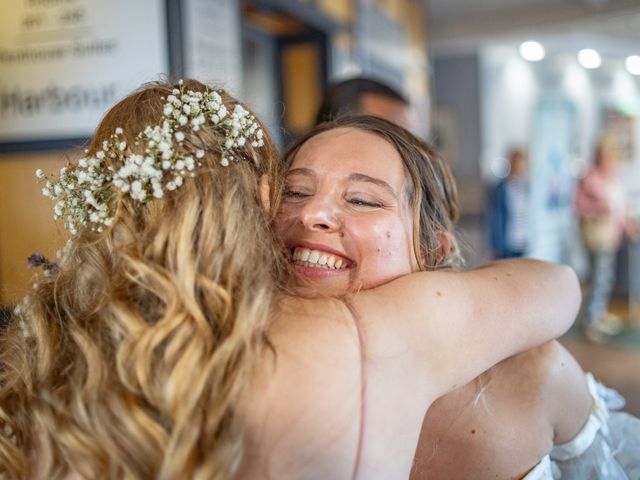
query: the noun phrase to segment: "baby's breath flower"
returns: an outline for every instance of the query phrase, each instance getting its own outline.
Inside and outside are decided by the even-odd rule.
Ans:
[[[75,168],[62,167],[59,178],[53,181],[47,181],[42,191],[44,195],[55,201],[54,217],[64,219],[65,227],[75,236],[81,227],[89,227],[98,233],[113,225],[114,203],[118,199],[117,191],[127,195],[132,199],[143,203],[153,198],[163,198],[166,192],[175,190],[183,184],[185,176],[193,177],[196,165],[200,166],[183,146],[186,131],[196,132],[209,121],[219,133],[221,138],[219,146],[220,164],[226,167],[234,160],[235,149],[242,148],[247,144],[257,147],[264,144],[263,133],[253,115],[240,105],[234,105],[230,114],[219,93],[214,91],[196,92],[184,90],[183,83],[179,81],[179,87],[166,97],[160,125],[146,127],[135,137],[134,144],[140,145],[144,154],[125,153],[129,144],[122,137],[123,129],[118,127],[108,140],[102,141],[102,149],[91,155],[85,149],[85,157],[81,158]],[[198,148],[195,153],[196,160],[204,158],[206,151]],[[44,172],[38,168],[36,175],[39,180],[46,180]],[[117,168],[105,164],[106,157],[110,159]]]

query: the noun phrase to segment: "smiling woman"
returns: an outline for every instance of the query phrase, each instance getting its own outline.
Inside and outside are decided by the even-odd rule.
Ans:
[[[337,119],[312,131],[287,154],[288,173],[276,229],[293,255],[299,294],[346,295],[350,302],[362,297],[371,288],[418,270],[435,270],[455,263],[455,240],[451,223],[457,220],[457,191],[449,169],[429,146],[389,122],[369,117]],[[637,458],[637,446],[631,441],[640,424],[626,415],[613,413],[608,425],[601,423],[609,413],[602,398],[606,389],[587,379],[577,363],[556,341],[505,360],[486,374],[438,399],[426,414],[410,478],[462,478],[487,479],[504,478],[551,479],[552,460],[567,478],[628,478],[629,457]],[[435,298],[426,302],[429,312],[443,303],[453,308],[465,299],[463,291],[450,291],[444,283],[436,285]],[[519,302],[527,296],[522,291],[506,302],[515,322],[533,312]],[[336,272],[332,267],[335,253],[347,257],[347,268]],[[407,291],[398,291],[392,301],[405,301],[409,307],[417,305]],[[453,325],[447,313],[436,320],[445,330]],[[449,362],[469,360],[463,348]],[[495,293],[482,301],[487,308],[495,299]],[[472,322],[483,314],[480,310],[471,312]],[[575,445],[589,446],[589,455]],[[368,344],[364,347],[370,357],[375,358]],[[364,399],[375,404],[374,393]],[[427,250],[436,241],[436,252]],[[448,330],[449,340],[456,334]],[[434,344],[443,340],[432,337]]]
[[[449,266],[457,260],[457,247],[454,239],[448,232],[452,231],[447,187],[435,162],[427,162],[420,149],[416,149],[414,139],[404,130],[380,118],[364,116],[340,119],[315,129],[292,146],[285,156],[287,170],[283,203],[276,224],[276,230],[293,256],[296,271],[304,278],[321,283],[323,293],[352,291],[377,286],[407,273],[427,269],[432,270]],[[328,264],[332,257],[341,262],[340,271]]]
[[[404,273],[417,270],[417,262],[412,240],[412,217],[407,190],[408,182],[398,153],[391,144],[374,134],[354,128],[339,128],[321,134],[307,142],[301,147],[286,178],[283,204],[276,228],[293,254],[296,271],[303,276],[321,282],[325,291],[336,288],[344,290],[347,283],[351,289],[370,288],[376,285],[368,281],[373,271],[379,270],[386,263],[387,275],[375,283],[384,283]],[[399,255],[394,252],[405,252]]]

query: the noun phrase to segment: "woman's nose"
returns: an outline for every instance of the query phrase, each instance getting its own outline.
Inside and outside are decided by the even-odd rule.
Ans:
[[[300,213],[300,220],[306,229],[313,231],[319,231],[330,232],[338,230],[340,223],[337,208],[329,199],[316,197],[307,203],[302,209]]]

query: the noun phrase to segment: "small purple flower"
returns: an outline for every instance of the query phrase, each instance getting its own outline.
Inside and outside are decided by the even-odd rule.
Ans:
[[[58,262],[51,262],[45,257],[38,252],[37,252],[28,257],[28,268],[31,269],[35,268],[42,267],[45,275],[47,277],[57,272],[59,267]]]
[[[27,260],[28,260],[28,268],[31,269],[40,267],[48,263],[46,258],[39,253],[37,252],[29,256]]]

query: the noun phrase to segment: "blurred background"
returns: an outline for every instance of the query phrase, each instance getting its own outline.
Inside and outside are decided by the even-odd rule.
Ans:
[[[513,174],[509,156],[516,148],[525,154],[526,195],[519,202],[526,207],[526,223],[521,223],[522,255],[571,264],[586,282],[590,271],[589,251],[584,244],[573,200],[576,188],[594,160],[596,148],[604,136],[617,161],[617,171],[630,217],[640,218],[640,0],[630,0],[302,0],[4,0],[0,24],[0,304],[10,308],[31,287],[33,271],[27,268],[27,258],[36,251],[53,260],[65,241],[65,231],[53,222],[51,202],[43,197],[33,174],[38,167],[50,173],[79,154],[105,110],[143,82],[164,78],[191,77],[225,87],[248,103],[268,124],[280,147],[312,126],[327,86],[352,77],[374,78],[399,92],[410,105],[413,132],[436,145],[453,171],[459,188],[461,207],[459,230],[468,266],[473,267],[496,256],[490,240],[490,191]],[[622,328],[588,341],[577,328],[562,339],[583,366],[627,396],[629,410],[640,416],[640,246],[629,237],[616,249],[614,284],[609,311],[622,322]]]

